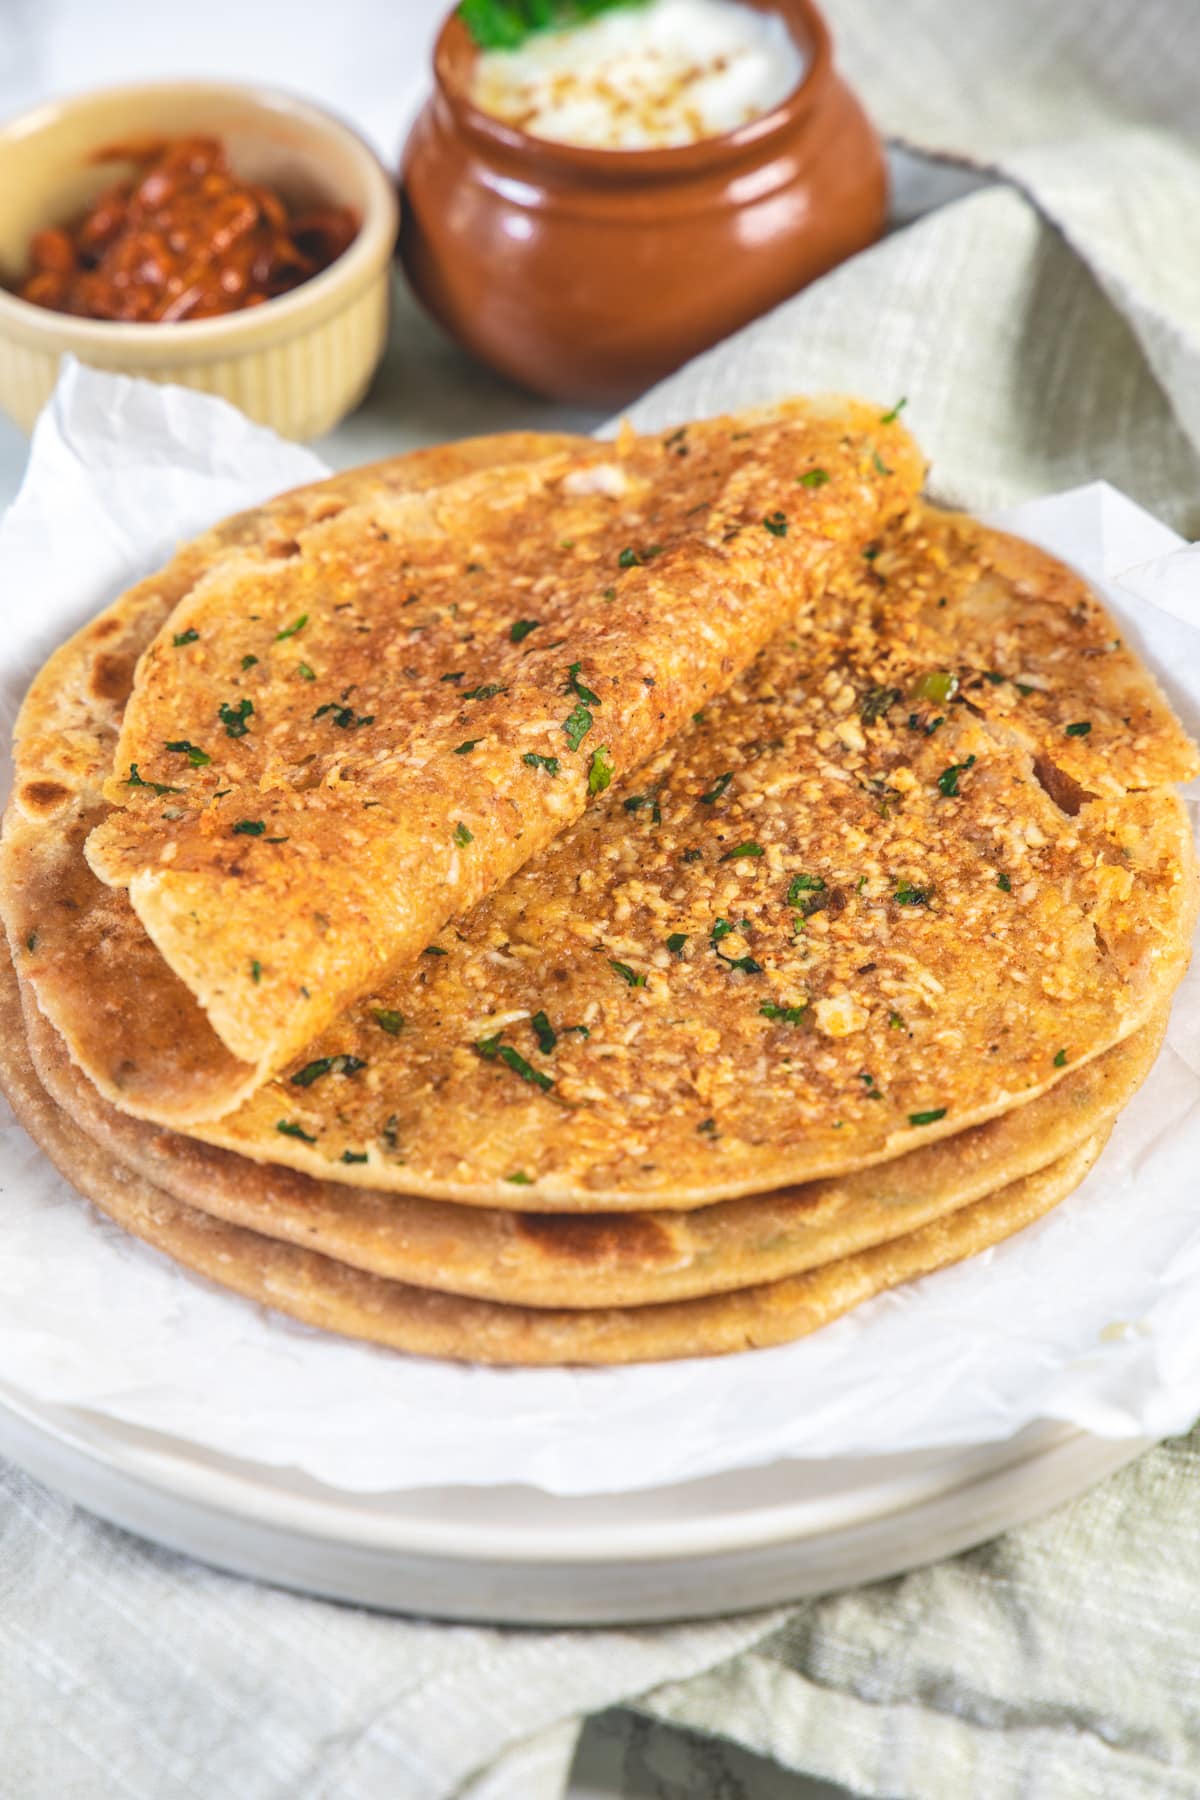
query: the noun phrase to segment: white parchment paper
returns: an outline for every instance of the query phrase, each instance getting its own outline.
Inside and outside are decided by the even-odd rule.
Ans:
[[[57,1175],[6,1112],[0,1125],[0,1379],[39,1399],[77,1405],[262,1464],[291,1465],[345,1490],[372,1491],[440,1484],[530,1483],[564,1495],[648,1487],[780,1458],[874,1455],[1005,1438],[1036,1419],[1068,1420],[1104,1436],[1167,1435],[1200,1414],[1200,968],[1179,993],[1165,1050],[1087,1183],[1051,1215],[1007,1244],[876,1301],[797,1345],[728,1358],[610,1371],[495,1371],[404,1358],[313,1333],[196,1280],[98,1218]],[[54,644],[187,537],[226,513],[323,472],[317,460],[201,395],[96,374],[70,367],[36,433],[27,484],[0,529],[0,726],[4,741],[28,679]],[[1001,521],[1067,558],[1097,583],[1126,632],[1160,674],[1191,731],[1200,731],[1200,554],[1111,488],[1096,484],[1022,507]]]

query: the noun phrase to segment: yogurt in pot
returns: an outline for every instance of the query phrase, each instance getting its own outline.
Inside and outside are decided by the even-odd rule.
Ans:
[[[799,84],[806,70],[803,53],[781,17],[734,0],[628,0],[585,22],[535,32],[518,49],[488,50],[478,57],[470,92],[477,107],[497,119],[542,139],[599,149],[648,150],[684,145],[726,133],[775,109]]]

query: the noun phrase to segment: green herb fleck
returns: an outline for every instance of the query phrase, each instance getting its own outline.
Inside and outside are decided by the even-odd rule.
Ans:
[[[550,1054],[556,1046],[558,1035],[553,1028],[544,1010],[540,1010],[530,1018],[531,1027],[537,1039],[539,1049],[544,1054]]]
[[[422,953],[428,956],[444,957],[449,954],[447,950],[440,946],[436,945],[430,945],[425,947]]]
[[[895,422],[908,403],[905,395],[888,411],[881,415],[880,423],[891,424]]]
[[[560,771],[560,765],[558,759],[552,756],[546,756],[530,752],[523,755],[522,760],[525,765],[534,768],[540,768],[553,777],[558,775]]]
[[[520,643],[531,633],[540,627],[541,621],[521,619],[513,623],[510,629],[510,640],[514,643]]]
[[[573,693],[581,700],[589,705],[598,707],[601,703],[600,698],[587,686],[578,679],[578,672],[582,664],[577,661],[569,666],[567,678],[563,692]]]
[[[1009,893],[1012,891],[1012,886],[1011,879],[1007,873],[1001,872],[997,878],[997,887],[1004,892]]]
[[[793,876],[788,888],[786,899],[788,906],[808,904],[801,898],[806,894],[823,893],[826,885],[822,877],[804,873]]]
[[[932,888],[918,886],[904,881],[896,890],[894,896],[896,903],[908,906],[922,906],[928,904],[932,894]]]
[[[707,805],[713,805],[723,797],[733,778],[733,771],[727,771],[720,776],[708,792],[699,796],[700,802]]]
[[[620,961],[609,959],[609,967],[632,988],[645,988],[647,984],[647,976],[634,970],[630,965]]]
[[[212,759],[203,749],[185,740],[176,740],[166,743],[165,747],[167,751],[186,755],[190,764],[196,767],[205,766],[211,763]]]
[[[592,795],[602,792],[610,786],[615,768],[611,754],[606,746],[600,746],[593,752],[590,763],[588,777],[588,792]]]
[[[470,754],[482,739],[475,739],[473,740],[466,740],[454,748],[454,754],[461,756]]]
[[[1086,737],[1090,732],[1092,728],[1090,721],[1079,721],[1066,725],[1065,734],[1069,737]]]
[[[316,1136],[306,1133],[298,1122],[286,1120],[279,1120],[276,1125],[277,1132],[283,1135],[297,1139],[309,1144],[315,1144],[317,1140]]]
[[[718,860],[722,863],[741,858],[761,858],[765,853],[763,847],[755,841],[746,841],[734,847],[722,855]]]
[[[1053,1059],[1054,1066],[1060,1068],[1066,1066],[1067,1060],[1067,1053],[1065,1048],[1060,1048],[1056,1053]]]
[[[356,1152],[349,1150],[343,1150],[340,1160],[343,1164],[365,1164],[369,1160],[367,1152]]]
[[[297,671],[300,677],[307,681],[311,681],[315,680],[315,673],[311,667],[306,662],[300,661],[297,666]]]
[[[946,1116],[948,1108],[940,1108],[909,1114],[909,1123],[913,1126],[925,1126],[939,1121]]]
[[[775,1003],[765,1002],[760,1007],[760,1015],[765,1018],[795,1026],[801,1024],[807,1009],[807,1000],[798,1005],[790,1006],[782,1006]]]
[[[521,1169],[503,1177],[506,1182],[513,1185],[524,1186],[534,1185],[533,1179]]]
[[[266,823],[261,820],[241,819],[232,826],[232,835],[245,835],[255,837],[262,836],[266,830]]]
[[[332,723],[342,729],[355,729],[369,725],[374,722],[374,715],[358,715],[347,705],[331,702],[317,708],[313,715],[314,721],[328,714],[332,714]]]
[[[175,634],[173,638],[173,647],[182,647],[198,640],[200,634],[193,628],[189,628],[183,632]]]
[[[257,959],[252,959],[250,966],[251,976],[252,982],[256,985],[260,984],[262,972],[262,963]]]
[[[247,720],[254,712],[253,702],[244,696],[235,708],[231,703],[222,703],[218,709],[218,717],[225,727],[226,733],[230,738],[240,738],[248,734]]]
[[[958,797],[959,793],[958,784],[959,776],[971,768],[977,759],[971,754],[964,763],[949,766],[937,778],[936,785],[943,797]]]
[[[375,1021],[384,1031],[393,1036],[398,1035],[404,1027],[405,1021],[404,1015],[399,1011],[379,1008],[373,1010],[372,1015]]]
[[[925,699],[938,704],[944,704],[952,698],[957,691],[959,684],[957,675],[952,672],[944,670],[931,670],[922,674],[914,683],[910,690],[910,697],[915,700]]]
[[[896,687],[886,688],[879,686],[873,686],[864,693],[860,708],[860,718],[863,723],[869,725],[876,722],[885,715],[891,706],[901,698],[901,691]]]
[[[905,1029],[904,1022],[902,1015],[898,1011],[893,1011],[889,1014],[888,1025],[889,1029],[897,1029],[901,1030]]]
[[[581,701],[562,722],[562,729],[567,739],[568,747],[573,751],[577,750],[593,724],[593,717]]]
[[[495,1036],[479,1040],[474,1047],[477,1053],[486,1060],[493,1061],[498,1059],[524,1080],[544,1091],[551,1089],[554,1084],[552,1078],[533,1068],[531,1064],[513,1048],[502,1043],[500,1033]]]
[[[140,775],[138,763],[131,763],[129,776],[125,784],[134,787],[145,787],[159,796],[185,792],[181,788],[164,784],[145,781]]]
[[[308,622],[310,616],[306,613],[301,615],[290,625],[282,629],[276,633],[276,642],[288,639],[299,633]]]
[[[241,666],[243,671],[247,670],[257,664],[259,660],[254,654],[246,654],[241,660]]]
[[[797,477],[798,484],[808,488],[816,488],[827,484],[831,479],[827,471],[822,468],[814,468]]]
[[[875,469],[881,474],[885,476],[889,476],[895,472],[885,464],[879,454],[877,449],[873,449],[872,454],[872,458]]]
[[[473,834],[461,820],[456,824],[453,836],[455,844],[460,847],[464,847],[473,841]]]
[[[775,511],[763,517],[762,523],[766,530],[775,537],[783,537],[787,535],[788,525],[786,514],[780,510]]]
[[[666,949],[678,959],[682,959],[683,952],[688,940],[688,934],[676,933],[669,935],[666,941]]]
[[[38,942],[38,932],[35,930],[31,930],[26,937],[26,949],[31,954],[36,950]]]
[[[291,1076],[292,1085],[308,1087],[327,1074],[336,1073],[348,1076],[355,1074],[367,1065],[365,1060],[348,1054],[338,1054],[316,1059]]]

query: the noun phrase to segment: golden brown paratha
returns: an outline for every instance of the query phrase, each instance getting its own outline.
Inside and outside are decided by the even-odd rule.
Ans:
[[[582,812],[589,799],[650,755],[757,653],[800,597],[817,593],[835,562],[861,546],[917,492],[923,469],[907,432],[860,402],[796,402],[640,440],[633,436],[466,476],[441,488],[378,495],[303,529],[271,559],[225,557],[182,598],[139,663],[105,794],[114,810],[86,846],[91,868],[109,885],[123,887],[163,958],[198,998],[220,1040],[261,1079],[280,1067],[355,999],[423,950],[440,926],[500,884]],[[181,1119],[174,1089],[142,1104],[148,1116]],[[817,466],[825,479],[807,486],[797,478]]]
[[[806,1274],[718,1296],[650,1306],[577,1311],[501,1305],[387,1281],[297,1246],[272,1240],[186,1207],[118,1163],[74,1127],[37,1081],[22,1037],[16,985],[7,967],[0,976],[0,1084],[24,1127],[70,1182],[115,1222],[190,1269],[235,1292],[320,1328],[412,1353],[505,1365],[612,1364],[716,1354],[783,1343],[817,1329],[868,1298],[990,1247],[1041,1216],[1082,1181],[1102,1147],[1104,1133],[1040,1172],[903,1238]]]
[[[1026,1107],[867,1171],[686,1212],[644,1211],[582,1215],[492,1210],[319,1181],[286,1168],[256,1163],[121,1113],[106,1102],[76,1066],[26,988],[22,997],[26,1035],[35,1070],[51,1098],[99,1150],[180,1202],[232,1224],[305,1247],[391,1280],[508,1303],[563,1307],[642,1305],[761,1284],[813,1268],[911,1232],[1053,1163],[1105,1128],[1146,1078],[1162,1041],[1165,1015],[1064,1079]]]
[[[0,906],[14,951],[30,961],[35,948],[39,1002],[106,1093],[127,1087],[136,1099],[142,1071],[152,1090],[174,1092],[183,1112],[222,1110],[246,1088],[250,1073],[217,1038],[194,997],[162,960],[129,907],[126,893],[102,885],[84,861],[83,843],[108,810],[102,796],[137,661],[181,599],[224,558],[274,560],[302,532],[371,498],[437,487],[497,462],[511,465],[570,448],[577,440],[518,432],[436,448],[368,466],[280,496],[264,506],[229,519],[183,548],[167,568],[139,583],[59,649],[34,680],[15,725],[15,776],[0,845]]]
[[[282,1078],[206,1135],[263,1162],[282,1162],[337,1181],[523,1210],[681,1208],[868,1166],[1007,1111],[1136,1029],[1164,1002],[1184,966],[1195,901],[1190,832],[1169,783],[1192,773],[1195,751],[1085,585],[1049,557],[968,521],[918,511],[887,533],[855,576],[838,580],[717,704],[643,770],[611,793],[410,971],[349,1013]],[[68,910],[25,913],[35,944],[14,938],[20,970],[43,993],[46,958],[76,997],[86,992],[93,901],[85,890]],[[103,913],[115,991],[135,921]]]

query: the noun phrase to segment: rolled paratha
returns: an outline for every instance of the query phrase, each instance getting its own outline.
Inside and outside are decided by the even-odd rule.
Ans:
[[[815,596],[838,560],[858,550],[914,496],[924,471],[903,426],[859,402],[796,402],[653,437],[620,439],[464,476],[442,487],[379,495],[327,513],[263,555],[225,556],[182,597],[139,662],[105,792],[113,810],[86,845],[91,868],[107,885],[124,888],[155,946],[199,1002],[217,1037],[246,1069],[248,1088],[276,1070],[352,1002],[421,952],[445,923],[497,887],[582,812],[588,802],[653,752],[751,660],[802,596]],[[202,1103],[141,1073],[140,1108],[167,1122],[201,1116]]]

